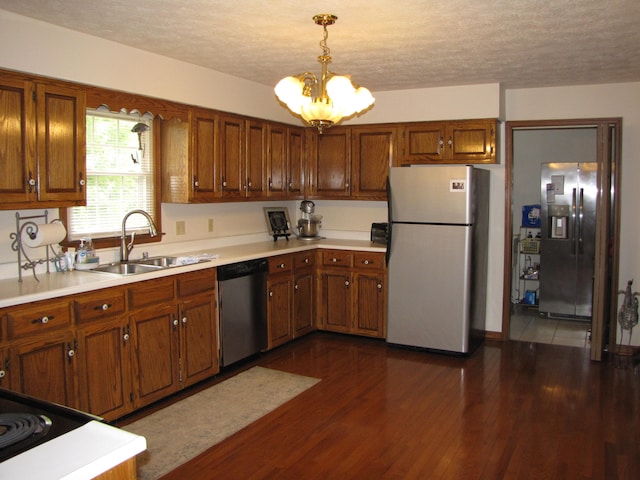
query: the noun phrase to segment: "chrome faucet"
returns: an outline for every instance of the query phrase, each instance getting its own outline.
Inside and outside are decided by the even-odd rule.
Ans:
[[[120,258],[122,262],[128,261],[129,255],[134,246],[135,231],[131,235],[131,240],[129,244],[126,243],[126,222],[129,217],[134,214],[140,214],[147,218],[149,225],[149,234],[151,238],[158,234],[157,228],[150,214],[143,210],[137,209],[129,212],[125,215],[122,221],[121,243],[120,250]]]

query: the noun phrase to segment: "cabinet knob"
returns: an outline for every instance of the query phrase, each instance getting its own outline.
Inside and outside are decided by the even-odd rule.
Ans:
[[[350,285],[350,281],[348,280],[345,281],[345,286],[349,287],[348,286]]]
[[[194,183],[195,188],[198,188],[199,186],[199,181],[196,180]]]
[[[338,261],[338,259],[334,257],[334,258],[331,259],[331,260],[333,263],[337,263]]]
[[[70,357],[71,358],[75,356],[75,350],[71,349],[69,349],[67,353],[68,357]]]
[[[123,341],[125,342],[129,340],[130,336],[128,333],[125,333],[123,336]]]
[[[110,304],[104,303],[106,304],[99,305],[94,307],[94,310],[98,311],[100,310],[105,311],[112,307],[111,306]]]
[[[310,259],[309,258],[305,258],[304,261],[304,263],[308,264],[310,261]]]
[[[378,282],[377,287],[380,291],[382,289],[382,285],[383,284],[379,283]]]
[[[269,297],[273,297],[273,291],[269,291]]]
[[[4,378],[6,374],[5,370],[0,370],[0,379]]]
[[[183,325],[187,323],[187,317],[185,316],[186,317],[182,317],[182,323]]]
[[[294,290],[296,290],[296,291],[299,289],[299,285],[297,284],[295,285],[294,286]]]
[[[283,269],[284,269],[286,265],[283,263],[281,263],[278,267],[278,268]]]
[[[36,184],[36,183],[35,179],[31,178],[29,178],[28,183],[28,184],[30,187],[34,187]]]
[[[176,327],[180,324],[179,323],[178,319],[174,319],[172,322],[173,326]]]
[[[364,260],[361,262],[365,265],[369,265],[371,262],[368,260]]]
[[[31,323],[34,324],[36,323],[47,324],[49,321],[54,319],[54,316],[43,316],[43,317],[35,319],[32,320]]]

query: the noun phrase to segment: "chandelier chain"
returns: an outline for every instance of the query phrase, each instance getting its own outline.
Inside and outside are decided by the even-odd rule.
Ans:
[[[323,52],[323,56],[330,56],[330,49],[327,44],[328,34],[327,26],[323,24],[323,38],[319,43],[320,46]]]

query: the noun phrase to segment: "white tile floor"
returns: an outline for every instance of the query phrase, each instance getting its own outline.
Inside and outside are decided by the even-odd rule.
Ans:
[[[536,310],[517,310],[511,314],[510,335],[510,339],[515,340],[586,348],[590,348],[590,331],[591,323],[582,321],[564,320],[551,319],[539,316]]]

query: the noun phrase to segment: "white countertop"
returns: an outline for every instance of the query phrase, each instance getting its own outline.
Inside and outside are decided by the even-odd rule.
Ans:
[[[145,438],[97,421],[91,422],[0,463],[0,479],[75,480],[89,480],[111,469],[144,451],[147,447]]]
[[[209,254],[218,256],[210,261],[184,266],[167,268],[148,273],[124,276],[100,272],[78,271],[60,273],[38,274],[40,282],[36,281],[30,273],[23,274],[23,282],[18,282],[18,277],[0,280],[0,308],[70,295],[167,276],[248,260],[318,248],[324,248],[382,252],[386,251],[385,246],[362,240],[322,239],[310,241],[294,239],[287,241],[282,239],[215,248],[208,250],[175,253],[171,251],[170,256],[183,256]]]

